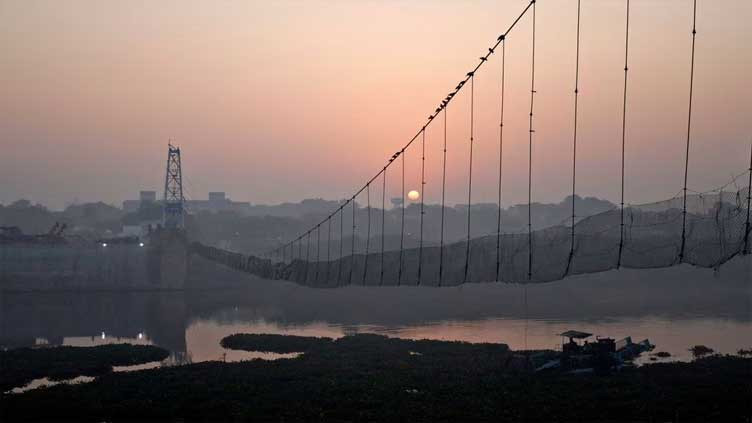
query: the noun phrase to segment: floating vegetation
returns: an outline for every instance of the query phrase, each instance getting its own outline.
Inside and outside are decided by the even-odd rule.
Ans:
[[[163,360],[168,357],[169,352],[159,347],[143,345],[116,344],[91,347],[75,347],[65,346],[46,348],[23,348],[0,351],[0,391],[4,392],[10,389],[23,386],[36,379],[47,378],[51,381],[58,381],[72,379],[81,376],[97,376],[111,372],[114,366],[128,366]]]
[[[711,355],[688,363],[661,363],[625,368],[604,377],[594,372],[572,375],[559,371],[533,373],[527,363],[539,356],[547,360],[553,352],[510,351],[505,345],[399,339],[367,334],[343,337],[335,340],[323,338],[302,339],[247,335],[233,337],[233,343],[244,348],[267,349],[301,348],[307,351],[297,359],[272,361],[256,360],[233,363],[206,362],[134,372],[106,374],[89,383],[55,386],[2,397],[2,421],[34,420],[140,421],[153,419],[175,421],[468,421],[672,421],[678,416],[697,421],[735,421],[748,415],[749,357]]]

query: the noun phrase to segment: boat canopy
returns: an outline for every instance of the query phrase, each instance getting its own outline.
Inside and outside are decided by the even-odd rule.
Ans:
[[[578,331],[574,330],[568,330],[568,331],[561,333],[560,336],[575,339],[584,339],[592,336],[592,334]]]

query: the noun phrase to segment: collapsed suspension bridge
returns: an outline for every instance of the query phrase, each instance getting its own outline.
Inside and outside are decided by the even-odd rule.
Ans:
[[[581,0],[576,1],[577,9],[573,106],[571,217],[564,224],[534,229],[533,184],[533,149],[535,138],[535,95],[536,1],[532,0],[450,93],[446,95],[414,136],[400,149],[392,155],[381,169],[335,210],[299,236],[259,257],[237,253],[196,243],[191,250],[206,258],[265,278],[289,280],[308,285],[328,287],[352,284],[377,285],[426,285],[437,286],[489,281],[518,282],[539,282],[557,280],[570,275],[598,272],[621,267],[640,268],[666,267],[682,263],[705,267],[717,267],[738,255],[751,253],[750,205],[752,198],[752,153],[748,171],[739,174],[729,184],[707,192],[694,192],[687,187],[690,164],[694,80],[697,1],[692,1],[691,43],[683,183],[679,196],[662,202],[627,206],[625,202],[625,177],[630,25],[630,0],[625,1],[623,92],[621,115],[620,202],[617,208],[587,217],[577,217],[577,169],[578,113],[580,89],[580,36]],[[520,21],[529,18],[531,47],[528,131],[527,190],[527,228],[523,232],[502,233],[502,215],[506,46],[510,34],[523,36]],[[424,241],[426,205],[421,194],[418,216],[417,245],[408,247],[405,241],[405,204],[400,202],[400,232],[398,248],[387,248],[385,239],[387,172],[400,162],[401,198],[405,198],[405,155],[410,147],[419,148],[421,193],[425,187],[426,129],[432,125],[443,125],[443,135],[440,218],[438,244]],[[473,147],[475,131],[475,76],[495,53],[501,56],[498,133],[498,187],[496,231],[483,236],[473,236]],[[466,235],[462,241],[446,242],[445,231],[447,147],[447,116],[450,105],[459,92],[469,87],[469,137]],[[358,198],[366,202],[365,244],[362,250],[356,247],[358,236]],[[380,185],[381,210],[371,208],[371,192]],[[380,234],[372,229],[372,213],[381,212]],[[746,188],[736,182],[746,179]]]

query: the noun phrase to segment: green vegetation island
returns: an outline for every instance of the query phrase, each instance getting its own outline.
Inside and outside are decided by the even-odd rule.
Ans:
[[[220,341],[225,348],[283,353],[298,352],[297,357],[274,360],[257,359],[232,363],[208,362],[121,373],[106,372],[89,383],[53,386],[20,394],[2,394],[1,420],[6,421],[76,420],[81,421],[137,421],[148,420],[175,421],[470,421],[749,421],[752,416],[752,358],[742,352],[737,356],[708,354],[689,362],[653,363],[641,366],[620,366],[582,374],[561,368],[535,371],[534,361],[544,362],[558,355],[556,351],[513,351],[503,344],[409,340],[366,334],[347,336],[338,339],[267,335],[236,334]],[[36,352],[26,349],[20,355]]]

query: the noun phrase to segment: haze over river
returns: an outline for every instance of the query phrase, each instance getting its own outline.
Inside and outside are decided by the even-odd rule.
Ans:
[[[735,259],[717,271],[686,266],[649,270],[622,270],[574,277],[547,284],[469,284],[459,287],[350,287],[334,289],[308,288],[291,283],[247,278],[233,288],[166,292],[100,292],[0,293],[0,349],[40,344],[93,345],[112,342],[152,343],[173,351],[173,361],[238,360],[256,357],[273,358],[278,355],[225,350],[219,344],[220,339],[232,333],[273,333],[333,337],[367,332],[399,337],[507,343],[513,349],[557,348],[561,343],[560,333],[571,328],[618,339],[630,335],[635,342],[647,338],[661,351],[671,352],[673,359],[690,359],[690,346],[704,344],[722,353],[734,353],[743,348],[752,348],[752,256]]]

